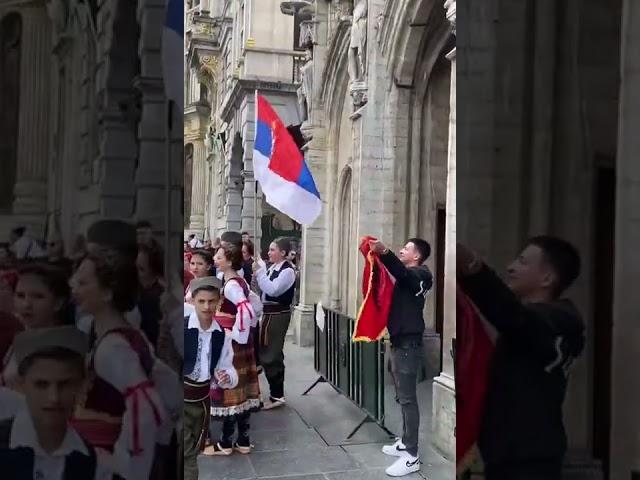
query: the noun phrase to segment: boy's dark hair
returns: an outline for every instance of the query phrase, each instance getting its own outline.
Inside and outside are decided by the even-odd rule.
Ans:
[[[424,263],[431,255],[431,247],[429,243],[425,240],[420,238],[415,237],[410,239],[406,242],[408,243],[410,242],[414,244],[420,255],[420,264]]]
[[[242,234],[240,235],[248,235],[250,234],[246,231],[244,231],[240,233]]]
[[[18,366],[18,374],[23,377],[27,374],[30,368],[32,367],[36,360],[43,359],[54,360],[74,365],[82,375],[84,377],[86,371],[84,356],[74,351],[61,347],[51,347],[53,348],[44,349],[26,357]]]
[[[136,223],[136,229],[147,228],[152,228],[152,226],[150,222],[146,220],[141,220]]]
[[[11,233],[19,237],[22,237],[25,233],[26,229],[27,228],[23,226],[19,226],[11,230]]]
[[[544,255],[544,259],[551,267],[556,275],[557,279],[553,289],[553,294],[557,297],[573,284],[580,274],[581,268],[581,259],[577,250],[573,245],[566,241],[557,237],[546,235],[540,235],[529,239],[526,246],[535,246],[541,249]]]
[[[122,313],[128,312],[133,309],[136,304],[138,292],[138,284],[137,271],[135,263],[131,262],[127,255],[120,252],[103,249],[103,251],[90,254],[85,258],[94,263],[95,273],[99,283],[105,288],[111,291],[112,295],[112,302],[115,309]]]

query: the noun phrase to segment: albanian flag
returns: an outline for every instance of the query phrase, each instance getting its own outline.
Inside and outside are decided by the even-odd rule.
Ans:
[[[390,274],[377,255],[369,249],[369,241],[377,240],[373,237],[363,237],[360,243],[359,250],[365,258],[365,264],[363,276],[363,293],[364,299],[357,316],[352,341],[374,342],[379,340],[385,333],[391,304],[395,280]]]
[[[494,347],[494,341],[490,335],[487,326],[475,306],[458,286],[456,298],[456,321],[457,325],[456,346],[456,444],[457,473],[462,473],[477,460],[476,451],[476,445],[483,415],[489,375],[489,370]]]

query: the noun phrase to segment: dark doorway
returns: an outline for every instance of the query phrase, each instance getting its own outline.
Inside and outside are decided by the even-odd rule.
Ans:
[[[594,407],[593,416],[593,456],[603,462],[604,478],[609,479],[610,423],[611,403],[610,399],[611,385],[611,355],[613,312],[613,296],[615,245],[615,211],[616,177],[614,168],[609,167],[597,169],[596,218],[594,270],[595,276],[593,297],[594,305],[594,380],[593,403]]]

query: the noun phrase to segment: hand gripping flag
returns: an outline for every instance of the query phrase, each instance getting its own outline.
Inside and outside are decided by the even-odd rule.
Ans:
[[[475,306],[458,286],[456,298],[457,309],[456,314],[457,331],[456,336],[456,426],[456,457],[458,474],[463,473],[478,460],[476,444],[480,430],[489,378],[489,370],[494,348],[494,341],[488,331],[486,323],[479,314]]]
[[[184,71],[183,67],[184,55],[184,0],[167,0],[166,15],[162,36],[162,65],[164,86],[167,99],[175,103],[175,105],[182,113],[184,105]]]
[[[378,341],[386,331],[393,293],[395,281],[378,256],[370,250],[369,242],[377,239],[368,236],[361,239],[359,249],[365,258],[365,264],[363,276],[363,295],[364,299],[357,316],[352,340],[368,342]]]
[[[260,184],[266,201],[271,205],[297,222],[303,225],[311,225],[321,213],[322,203],[313,178],[302,154],[288,131],[272,107],[265,98],[256,92],[256,132],[253,159],[253,163],[255,178]]]

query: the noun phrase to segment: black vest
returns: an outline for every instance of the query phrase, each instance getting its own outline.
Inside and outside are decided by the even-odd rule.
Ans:
[[[292,305],[294,296],[295,288],[295,281],[294,284],[286,291],[281,295],[277,297],[272,297],[265,294],[265,301],[275,302],[283,306],[289,307]],[[292,265],[287,261],[285,261],[279,270],[273,270],[269,276],[269,280],[274,280],[286,269],[293,269]]]
[[[0,421],[0,463],[2,474],[2,478],[20,480],[31,480],[34,476],[34,454],[33,449],[26,447],[21,447],[13,449],[9,449],[10,440],[13,423],[13,419]],[[97,463],[95,449],[85,442],[89,455],[85,455],[76,451],[66,456],[64,472],[63,476],[64,480],[75,480],[82,479],[93,480],[95,477]]]
[[[188,328],[189,316],[184,317],[184,318],[184,352],[183,375],[188,375],[192,373],[195,367],[197,357],[199,328]],[[212,377],[221,355],[224,344],[225,336],[224,331],[216,330],[212,332],[211,341],[212,341],[211,350],[211,354],[210,373]]]

